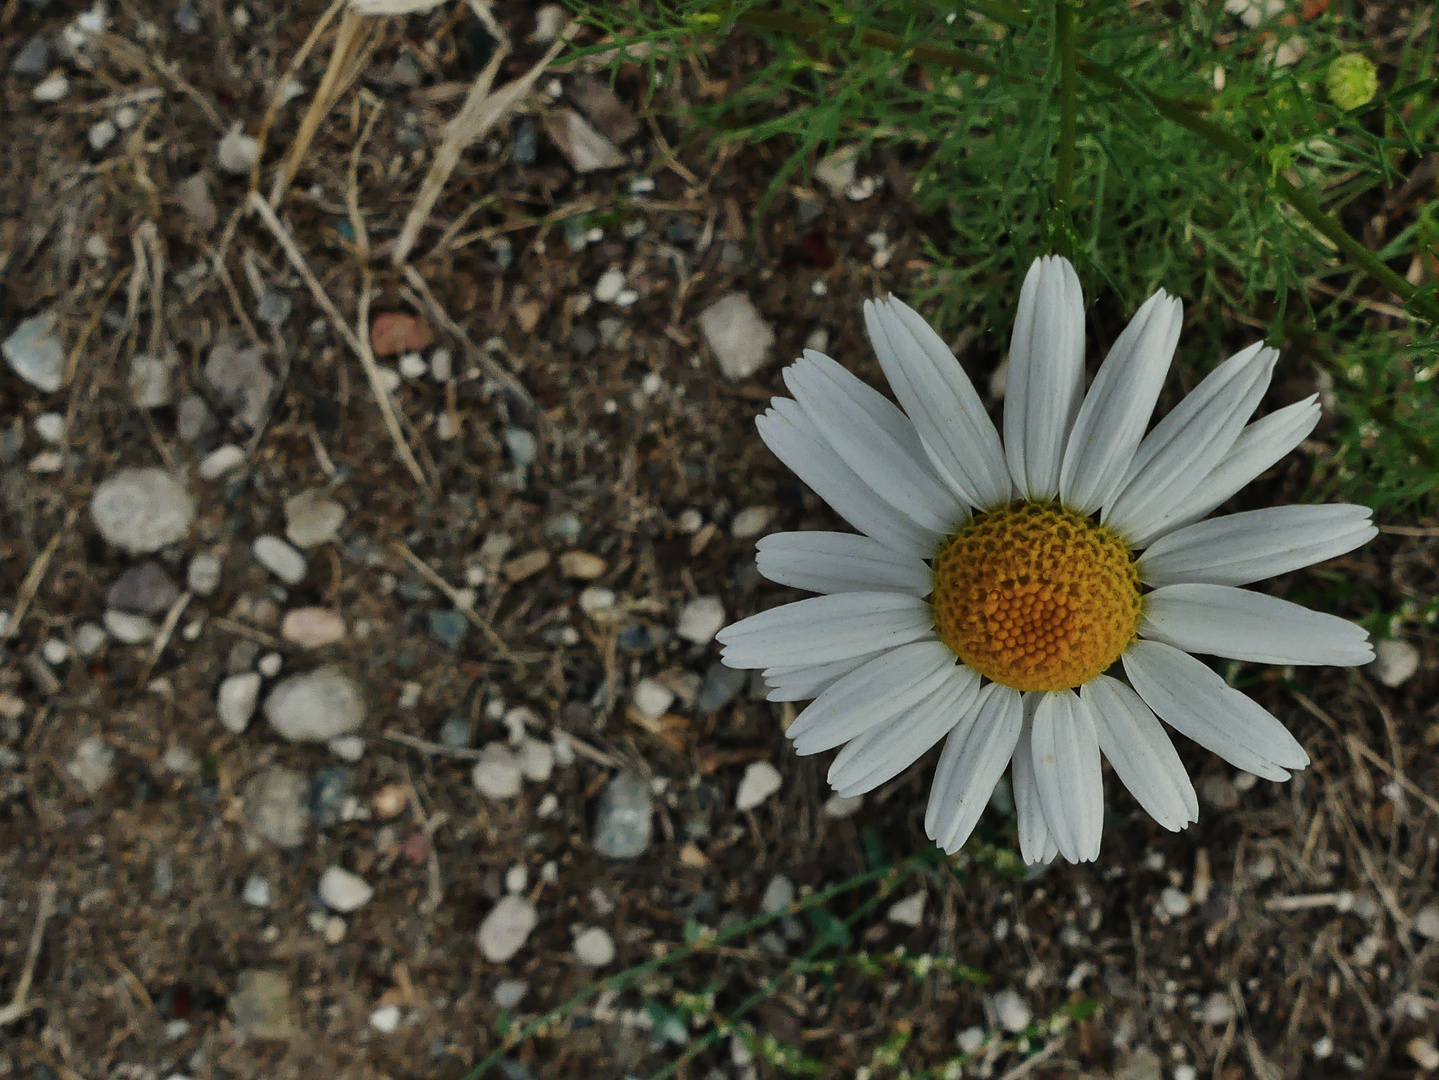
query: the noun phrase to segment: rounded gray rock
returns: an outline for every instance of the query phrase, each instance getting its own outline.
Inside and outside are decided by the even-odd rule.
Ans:
[[[653,800],[649,785],[644,777],[632,772],[621,772],[612,779],[601,792],[597,808],[592,845],[597,853],[608,858],[628,859],[637,857],[647,849],[651,840]]]
[[[264,703],[264,715],[274,729],[287,740],[323,742],[357,731],[364,723],[366,712],[365,702],[359,686],[337,666],[327,665],[309,672],[287,678],[276,686]]]
[[[132,554],[152,553],[184,539],[194,517],[194,500],[176,478],[159,467],[123,469],[101,483],[93,495],[90,506],[91,518],[106,543]]]
[[[307,779],[298,772],[278,766],[272,766],[251,779],[243,791],[244,816],[249,830],[283,848],[295,848],[303,844],[311,821],[309,805],[310,785]]]

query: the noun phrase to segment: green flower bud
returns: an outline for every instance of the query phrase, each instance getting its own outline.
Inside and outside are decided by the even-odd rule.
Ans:
[[[1340,56],[1331,63],[1326,74],[1326,89],[1331,100],[1341,109],[1348,111],[1367,104],[1376,96],[1378,88],[1377,70],[1373,62],[1363,55],[1355,53]]]

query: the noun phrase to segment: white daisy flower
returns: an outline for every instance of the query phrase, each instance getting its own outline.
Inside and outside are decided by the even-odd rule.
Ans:
[[[927,833],[949,854],[964,845],[1004,770],[1011,767],[1021,853],[1026,862],[1094,860],[1100,848],[1103,813],[1101,754],[1153,819],[1176,832],[1198,818],[1196,795],[1164,724],[1255,775],[1281,781],[1310,762],[1305,750],[1276,719],[1191,654],[1279,664],[1364,665],[1374,656],[1365,632],[1348,621],[1238,587],[1336,556],[1374,537],[1369,509],[1355,505],[1279,507],[1200,520],[1295,447],[1313,429],[1320,412],[1315,396],[1245,426],[1268,386],[1278,353],[1257,343],[1223,362],[1146,435],[1179,336],[1182,304],[1161,290],[1140,307],[1084,394],[1084,319],[1080,283],[1067,259],[1036,259],[1023,284],[1011,346],[1002,440],[957,359],[917,313],[894,298],[865,304],[867,329],[900,408],[826,356],[809,350],[783,373],[794,399],[778,398],[756,424],[770,450],[863,535],[803,531],[766,536],[758,545],[758,570],[772,581],[822,594],[751,616],[719,633],[728,666],[762,669],[773,701],[813,700],[786,731],[801,755],[842,747],[827,775],[840,795],[854,796],[889,781],[944,739],[925,819]]]

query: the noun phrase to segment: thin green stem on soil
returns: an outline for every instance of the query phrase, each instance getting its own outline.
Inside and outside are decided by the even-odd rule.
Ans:
[[[1065,0],[1055,0],[1055,37],[1060,67],[1060,127],[1054,184],[1054,200],[1057,207],[1066,211],[1072,202],[1076,141],[1077,101],[1075,19],[1074,8]]]
[[[645,976],[782,918],[821,906],[831,900],[875,881],[893,877],[897,882],[923,864],[918,857],[911,857],[898,865],[878,868],[809,895],[787,908],[764,914],[711,935],[706,935],[684,946],[606,978],[580,991],[564,1002],[502,1039],[501,1043],[460,1079],[477,1080],[499,1061],[509,1049],[569,1015],[594,996],[606,991],[625,989]]]

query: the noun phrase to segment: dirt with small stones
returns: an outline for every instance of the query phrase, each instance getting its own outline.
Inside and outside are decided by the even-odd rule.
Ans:
[[[493,43],[462,5],[391,21],[306,154],[278,217],[346,324],[356,324],[366,268],[373,278],[374,346],[419,477],[399,457],[364,369],[263,222],[243,213],[248,182],[219,168],[219,143],[235,123],[253,136],[321,7],[123,4],[70,55],[65,36],[83,9],[14,0],[0,11],[4,139],[0,141],[0,334],[40,311],[58,315],[68,383],[52,395],[0,373],[0,595],[15,622],[0,659],[0,1010],[19,989],[47,881],[56,887],[27,994],[0,1041],[0,1077],[459,1077],[501,1042],[502,998],[519,1021],[685,940],[687,922],[718,929],[756,914],[776,874],[814,890],[928,848],[921,823],[932,762],[924,761],[843,818],[826,815],[825,762],[794,758],[781,735],[786,712],[747,691],[708,716],[691,703],[717,652],[673,634],[688,601],[717,595],[729,620],[793,597],[757,577],[746,509],[764,530],[836,526],[836,519],[761,446],[752,419],[781,387],[778,362],[816,344],[882,386],[862,333],[859,300],[919,281],[925,230],[904,199],[905,162],[881,156],[858,163],[877,191],[862,201],[791,186],[749,233],[780,150],[764,146],[719,156],[681,119],[684,103],[734,88],[763,48],[743,35],[642,106],[644,70],[623,68],[611,102],[575,69],[546,73],[512,116],[466,153],[422,232],[412,260],[462,341],[387,259],[437,144]],[[889,967],[789,982],[748,1017],[755,1029],[847,1076],[898,1034],[915,1069],[957,1054],[956,1039],[1090,999],[1098,1010],[1055,1035],[1033,1034],[1031,1077],[1403,1077],[1425,1062],[1439,1012],[1438,810],[1439,670],[1426,640],[1418,672],[1394,690],[1361,673],[1241,668],[1237,680],[1295,731],[1315,763],[1287,786],[1257,782],[1184,745],[1203,802],[1200,824],[1175,836],[1153,826],[1112,778],[1101,858],[1022,882],[971,861],[903,887],[856,925],[856,948],[950,955],[990,974],[987,987]],[[644,1003],[676,1009],[674,990],[714,990],[719,1012],[731,1010],[815,939],[806,923],[699,956],[508,1052],[505,1076],[648,1075],[682,1053]],[[197,503],[194,523],[157,558],[182,588],[193,556],[219,556],[220,584],[143,616],[163,643],[91,645],[112,584],[138,561],[101,541],[87,509],[96,486],[122,468],[154,466],[179,474]],[[286,742],[259,711],[241,731],[220,723],[216,695],[225,676],[260,670],[265,688],[328,664],[362,692],[361,744]],[[1353,615],[1424,593],[1439,540],[1393,535],[1315,572],[1354,582]],[[730,291],[746,295],[776,334],[766,367],[730,383],[701,339],[697,315]],[[622,767],[640,773],[656,797],[651,842],[637,859],[604,859],[591,848],[600,793]],[[256,563],[253,541],[286,534],[286,500],[313,489],[346,511],[336,537],[304,550],[303,577],[290,586]],[[509,797],[484,798],[471,778],[479,748],[523,729],[565,760]],[[279,766],[309,793],[298,847],[255,835],[256,781]],[[617,140],[625,166],[578,174],[550,136],[585,111]],[[266,132],[263,183],[292,142],[329,57],[331,30],[296,76],[302,88]],[[484,960],[475,934],[506,895],[530,900],[538,920],[511,960]],[[544,51],[527,4],[494,5],[514,48],[497,80],[519,78]],[[340,616],[346,636],[312,649],[285,639],[282,619],[306,607]],[[130,377],[135,356],[159,357],[170,371],[169,405],[136,407]],[[1245,505],[1301,497],[1307,469],[1301,453],[1244,495]],[[783,787],[750,811],[733,808],[748,764],[775,764]],[[963,361],[983,387],[1003,352],[1002,333],[965,335]],[[721,1042],[681,1074],[751,1076],[744,1054]],[[237,391],[204,374],[217,345],[258,350],[236,368]],[[647,675],[679,694],[654,717],[632,707],[629,692]],[[1309,392],[1311,373],[1282,365],[1268,409]],[[243,449],[242,464],[206,481],[199,464],[224,443]],[[928,897],[914,928],[883,913],[919,887]],[[17,55],[43,34],[51,54],[36,74],[16,72]],[[1008,1044],[969,1068],[1002,1075],[1022,1060]],[[35,101],[36,85],[56,71],[69,81],[60,100]],[[982,835],[1012,845],[1012,825],[991,811]],[[1101,355],[1118,321],[1096,317],[1093,354]],[[358,213],[372,252],[367,268],[356,256]],[[1300,573],[1279,586],[1297,596],[1317,582]],[[864,890],[829,905],[838,917],[854,911]],[[432,376],[441,349],[454,374]]]

